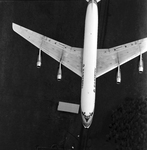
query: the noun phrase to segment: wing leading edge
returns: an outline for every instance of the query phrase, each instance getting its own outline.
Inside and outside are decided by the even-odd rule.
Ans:
[[[82,61],[81,63],[82,48],[80,48],[72,47],[57,41],[40,34],[23,27],[14,23],[12,25],[13,30],[28,41],[38,48],[40,49],[48,55],[55,59],[57,62],[62,61],[62,64],[72,71],[76,73],[77,75],[81,76],[81,67]]]
[[[35,32],[21,26],[14,23],[12,23],[12,27],[14,31],[31,43],[35,46],[40,49],[48,55],[55,59],[55,60],[59,62],[62,61],[62,64],[75,73],[80,76],[82,76],[82,59],[83,49],[81,48],[72,47],[70,46],[57,41]],[[108,72],[125,63],[146,52],[147,50],[147,38],[145,38],[139,40],[122,45],[108,49],[98,49],[97,54],[97,66],[96,77],[99,77],[104,74]]]
[[[98,77],[112,70],[120,65],[121,65],[127,62],[144,53],[147,51],[147,38],[146,38],[135,41],[115,47],[108,49],[99,49],[97,53],[98,54],[97,61],[97,73],[96,77]]]

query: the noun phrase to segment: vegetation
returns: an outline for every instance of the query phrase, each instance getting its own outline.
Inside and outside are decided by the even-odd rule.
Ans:
[[[110,130],[110,132],[107,138],[108,141],[113,140],[114,140],[117,145],[117,148],[115,149],[122,150],[146,150],[147,148],[147,98],[146,98],[140,97],[142,98],[131,99],[133,98],[126,98],[123,104],[115,110],[113,112],[111,116],[112,122],[109,126]]]

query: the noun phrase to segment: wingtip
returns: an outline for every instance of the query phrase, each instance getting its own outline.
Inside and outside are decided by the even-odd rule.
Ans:
[[[15,32],[15,26],[16,24],[12,22],[12,28]]]
[[[16,32],[17,32],[20,26],[17,24],[16,23],[12,23],[12,29]]]

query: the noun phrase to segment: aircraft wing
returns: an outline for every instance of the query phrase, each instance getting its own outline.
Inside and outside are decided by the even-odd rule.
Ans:
[[[82,72],[81,74],[82,59],[81,57],[83,50],[84,49],[80,48],[72,47],[57,41],[40,34],[23,27],[14,23],[12,23],[12,27],[14,31],[31,43],[36,46],[36,47],[40,49],[48,55],[55,59],[57,62],[62,61],[62,64],[72,71],[76,73],[77,75],[81,76]]]
[[[83,49],[81,48],[72,47],[70,46],[57,41],[35,32],[14,23],[12,25],[13,30],[21,36],[40,49],[48,55],[55,59],[57,62],[62,61],[62,64],[72,71],[76,73],[77,75],[82,76],[81,68],[82,66],[82,59]],[[147,51],[147,38],[145,38],[140,40],[129,43],[115,47],[108,49],[98,49],[97,54],[97,66],[96,77],[98,77],[112,70],[118,66],[123,64],[144,53]]]
[[[143,38],[145,39],[140,39],[140,40],[129,43],[115,47],[108,49],[98,49],[97,54],[98,55],[97,60],[97,70],[96,77],[98,77],[110,71],[115,68],[119,65],[121,65],[127,62],[140,55],[141,54],[145,53],[147,50],[147,38]]]

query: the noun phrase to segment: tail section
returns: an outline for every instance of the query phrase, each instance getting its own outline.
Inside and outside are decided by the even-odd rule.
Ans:
[[[88,2],[97,2],[97,3],[101,0],[85,0]]]

